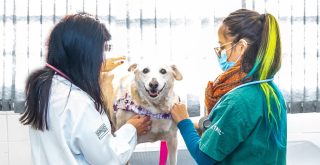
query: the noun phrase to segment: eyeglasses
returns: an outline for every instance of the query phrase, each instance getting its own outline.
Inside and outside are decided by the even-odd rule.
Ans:
[[[110,44],[105,44],[105,48],[104,46],[105,51],[110,52],[112,48],[112,45]]]
[[[221,55],[222,49],[223,51],[225,46],[233,43],[234,42],[229,42],[227,43],[226,43],[218,47],[215,47],[214,49],[216,54],[220,59]],[[227,51],[231,49],[232,49],[233,45],[232,47],[226,50]]]

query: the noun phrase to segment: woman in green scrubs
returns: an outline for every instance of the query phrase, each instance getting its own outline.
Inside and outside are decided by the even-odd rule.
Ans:
[[[254,11],[245,9],[241,9],[231,13],[228,17],[224,19],[222,24],[219,28],[218,34],[220,47],[216,48],[216,52],[221,68],[226,72],[239,66],[238,72],[246,74],[240,80],[241,83],[234,87],[229,91],[225,93],[213,107],[206,121],[207,128],[200,137],[197,133],[188,115],[185,104],[179,103],[174,105],[171,112],[173,119],[177,124],[189,151],[198,164],[219,164],[268,165],[279,165],[286,164],[286,153],[287,135],[286,106],[282,95],[273,80],[281,65],[281,44],[278,24],[275,17],[268,13],[264,14],[260,14]]]

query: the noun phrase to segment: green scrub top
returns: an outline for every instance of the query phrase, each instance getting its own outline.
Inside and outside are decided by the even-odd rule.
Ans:
[[[259,85],[250,85],[235,90],[222,97],[220,102],[211,113],[213,119],[211,125],[203,134],[200,141],[200,150],[217,161],[217,164],[238,165],[281,165],[286,164],[286,148],[279,149],[268,136],[267,123],[264,118],[264,111],[267,110],[264,94]],[[286,127],[283,135],[287,136]],[[286,115],[281,118],[286,119]],[[282,96],[278,96],[282,100]]]

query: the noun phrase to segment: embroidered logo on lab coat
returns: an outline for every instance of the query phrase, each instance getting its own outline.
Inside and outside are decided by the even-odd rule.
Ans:
[[[103,123],[98,129],[96,132],[97,137],[98,135],[99,140],[101,140],[109,131],[106,125]]]

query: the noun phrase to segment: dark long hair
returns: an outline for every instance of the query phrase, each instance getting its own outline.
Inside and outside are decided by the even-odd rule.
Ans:
[[[277,20],[274,16],[268,13],[264,14],[260,14],[254,11],[245,9],[240,9],[230,14],[223,22],[228,28],[228,30],[225,35],[235,37],[234,43],[236,43],[241,39],[246,39],[249,43],[248,47],[243,56],[241,64],[241,68],[247,73],[247,77],[251,77],[255,80],[264,80],[273,78],[274,76],[279,70],[281,66],[281,47],[280,32]],[[279,148],[286,148],[286,106],[282,94],[274,83],[270,82],[271,83],[260,83],[260,86],[265,96],[265,102],[267,107],[263,114],[269,130],[269,136]]]
[[[103,60],[104,43],[110,40],[111,36],[105,26],[96,18],[86,13],[78,13],[80,14],[69,15],[65,16],[60,22],[56,24],[50,34],[47,44],[47,63],[53,66],[61,71],[70,78],[70,81],[91,96],[94,101],[95,106],[98,112],[102,113],[104,109],[103,98],[99,83],[100,70]],[[25,89],[26,95],[25,110],[20,119],[21,123],[25,125],[31,125],[33,128],[41,130],[48,130],[47,116],[48,112],[48,103],[52,79],[55,73],[55,71],[49,68],[45,67],[34,72],[28,77]]]

